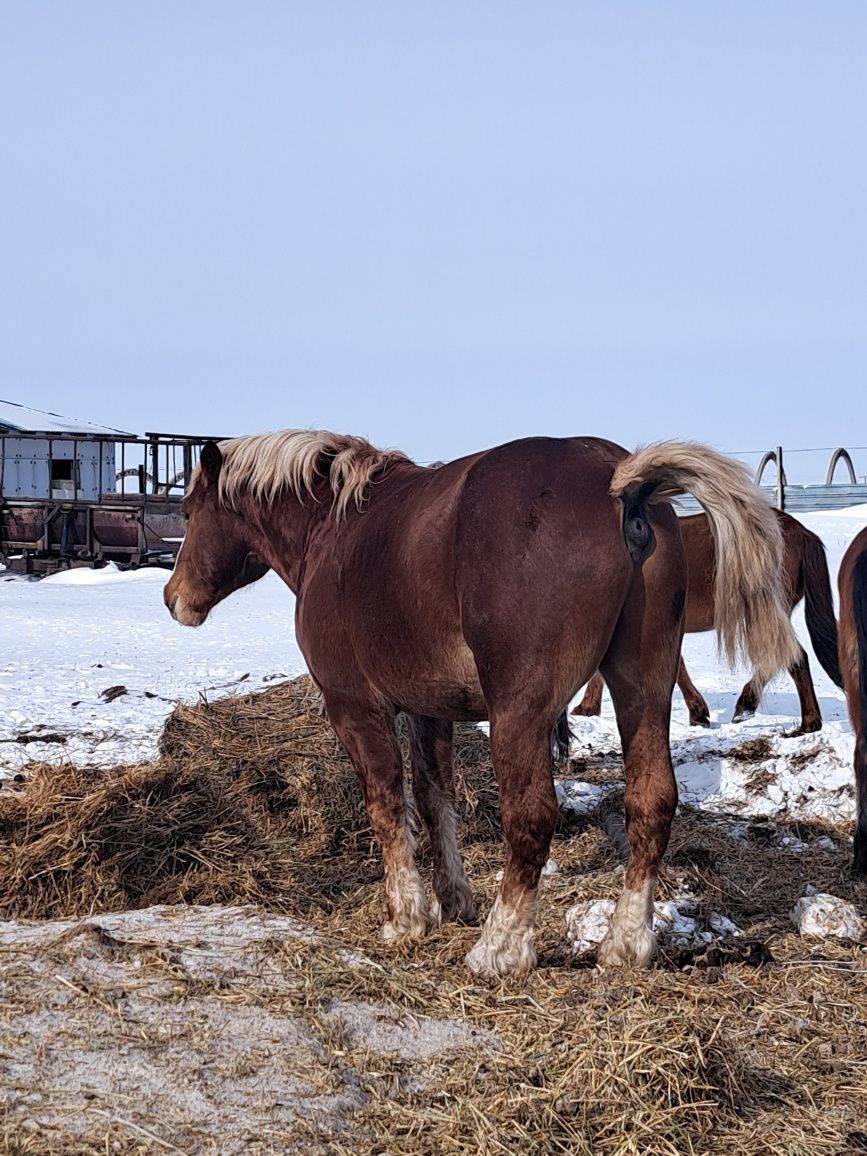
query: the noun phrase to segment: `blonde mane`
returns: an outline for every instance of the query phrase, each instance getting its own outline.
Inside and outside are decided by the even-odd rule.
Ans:
[[[266,434],[245,436],[218,443],[223,460],[218,481],[219,500],[233,505],[242,490],[261,502],[272,504],[283,492],[291,492],[301,501],[312,494],[317,479],[327,477],[334,497],[333,506],[337,518],[343,517],[351,502],[361,510],[367,487],[376,473],[392,462],[410,460],[403,454],[395,450],[384,451],[376,448],[364,438],[314,430],[286,430]],[[190,491],[198,484],[201,473],[200,465],[193,474]]]

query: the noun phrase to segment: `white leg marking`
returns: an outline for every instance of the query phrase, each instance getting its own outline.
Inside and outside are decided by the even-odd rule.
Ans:
[[[419,938],[426,934],[429,923],[428,900],[414,860],[414,839],[406,825],[402,835],[389,850],[388,855],[383,854],[387,903],[391,918],[382,926],[381,935],[382,940],[390,940],[404,936]]]
[[[644,967],[650,964],[656,949],[656,938],[652,929],[653,905],[656,877],[651,874],[637,890],[625,889],[615,909],[607,935],[600,945],[598,953],[598,962],[601,967],[633,966]]]
[[[508,904],[498,895],[486,921],[480,938],[465,959],[466,966],[477,974],[490,977],[523,974],[536,966],[537,958],[533,942],[533,928],[537,905],[538,889],[524,891],[513,904]]]

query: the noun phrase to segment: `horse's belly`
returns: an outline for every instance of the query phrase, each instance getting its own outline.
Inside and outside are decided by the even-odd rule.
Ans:
[[[377,671],[376,682],[379,690],[401,709],[410,713],[458,721],[477,721],[487,718],[487,708],[482,692],[474,659],[467,645],[460,639],[442,644],[433,651],[412,662],[411,669],[403,667],[398,659],[396,670],[391,663],[385,664]]]
[[[455,721],[474,722],[482,721],[488,717],[488,710],[479,686],[457,685],[441,685],[420,686],[418,693],[405,694],[396,704],[400,709],[412,714]]]

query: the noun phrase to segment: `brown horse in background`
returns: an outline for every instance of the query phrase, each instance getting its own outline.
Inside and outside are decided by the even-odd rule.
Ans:
[[[720,640],[731,658],[743,650],[766,678],[791,664],[797,652],[780,578],[782,545],[776,519],[740,465],[704,447],[671,441],[630,453],[615,444],[591,438],[519,440],[430,470],[358,438],[312,431],[290,431],[206,445],[183,505],[188,529],[164,598],[172,615],[184,625],[200,625],[219,600],[273,568],[296,594],[296,636],[312,675],[322,691],[329,718],[355,767],[383,858],[387,912],[384,937],[424,935],[431,919],[475,919],[473,899],[458,850],[452,767],[452,720],[490,720],[491,754],[500,792],[506,858],[501,888],[467,964],[481,975],[517,974],[535,965],[533,934],[539,879],[559,812],[552,777],[551,733],[570,699],[598,667],[612,691],[625,759],[627,831],[632,850],[622,894],[598,958],[604,964],[647,964],[653,955],[652,898],[678,797],[668,744],[671,701],[682,636],[687,574],[681,532],[668,497],[689,488],[708,511],[717,543],[716,600]],[[431,839],[435,900],[432,912],[416,866],[394,720],[398,710],[409,715],[413,793]]]
[[[867,877],[867,527],[854,539],[843,558],[839,572],[840,616],[839,658],[850,717],[856,740],[854,762],[857,813],[853,865],[856,874]]]
[[[820,538],[788,514],[775,510],[784,540],[783,578],[790,614],[805,597],[805,620],[815,654],[826,673],[838,687],[842,685],[837,653],[837,626],[825,549]],[[716,555],[713,536],[707,514],[681,517],[680,522],[687,557],[688,581],[685,623],[685,633],[699,633],[714,629],[714,568]],[[792,737],[821,730],[822,720],[806,652],[800,646],[798,657],[788,671],[795,683],[801,707],[801,725],[788,736]],[[707,703],[693,683],[681,657],[676,681],[688,708],[690,725],[708,726],[711,720]],[[743,688],[736,704],[732,722],[738,723],[753,715],[760,703],[765,681],[755,674]],[[572,711],[572,715],[591,716],[600,714],[604,682],[597,672],[590,681],[581,702]]]

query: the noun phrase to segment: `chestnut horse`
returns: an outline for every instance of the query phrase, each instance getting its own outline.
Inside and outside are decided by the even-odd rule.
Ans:
[[[853,867],[855,874],[867,877],[867,527],[856,536],[844,556],[839,573],[840,613],[839,657],[850,717],[856,741],[854,760],[857,812]]]
[[[603,964],[648,964],[654,950],[652,899],[678,796],[669,750],[669,715],[682,635],[687,573],[681,533],[668,497],[689,488],[709,512],[717,543],[717,621],[722,644],[731,658],[743,650],[766,678],[791,665],[797,651],[781,580],[781,536],[772,511],[738,464],[702,446],[671,441],[630,453],[611,442],[590,438],[520,440],[431,469],[418,466],[399,453],[379,451],[362,439],[312,431],[287,431],[206,445],[184,501],[186,536],[163,597],[174,618],[185,625],[200,625],[218,601],[273,567],[296,595],[296,638],[325,702],[329,718],[358,773],[371,824],[383,856],[387,916],[383,937],[423,936],[431,919],[474,921],[476,911],[457,845],[452,760],[452,721],[489,719],[492,759],[499,787],[506,856],[500,891],[466,963],[480,975],[516,974],[535,966],[533,935],[539,879],[558,815],[552,772],[551,733],[569,700],[599,667],[613,694],[625,759],[627,832],[633,850],[622,895],[598,957]],[[435,900],[432,911],[415,862],[394,720],[398,710],[409,715],[413,794],[431,839]]]
[[[837,656],[837,626],[824,545],[819,537],[788,514],[776,510],[784,542],[783,577],[790,614],[805,597],[805,621],[815,653],[826,673],[838,687],[843,685]],[[714,626],[714,579],[715,549],[712,531],[706,513],[680,518],[687,559],[688,575],[685,633],[697,633],[712,630]],[[801,710],[801,725],[787,736],[792,737],[821,730],[822,720],[806,652],[799,646],[798,658],[788,671],[797,688]],[[693,683],[681,657],[676,681],[688,708],[690,725],[708,726],[711,720],[707,703]],[[765,681],[756,675],[743,688],[736,704],[732,721],[738,723],[753,715],[761,699]],[[601,710],[603,679],[597,672],[590,681],[581,702],[572,711],[572,715],[597,716]]]

